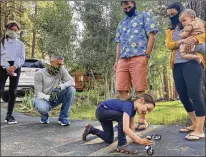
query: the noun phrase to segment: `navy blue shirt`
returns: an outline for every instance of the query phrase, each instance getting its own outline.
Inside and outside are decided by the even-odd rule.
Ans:
[[[131,117],[135,116],[136,113],[134,109],[134,102],[132,101],[122,101],[118,99],[110,99],[108,100],[104,101],[98,105],[108,109],[117,111],[121,112],[125,112],[126,113]]]

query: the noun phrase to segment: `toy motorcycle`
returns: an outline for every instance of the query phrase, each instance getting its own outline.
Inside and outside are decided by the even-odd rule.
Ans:
[[[152,140],[153,144],[152,142],[152,145],[148,146],[150,145],[145,146],[146,151],[147,149],[147,154],[149,155],[153,155],[154,153],[154,149],[153,148],[155,144],[155,141],[157,141],[161,140],[161,135],[157,134],[153,134],[150,136],[145,137],[149,140]]]

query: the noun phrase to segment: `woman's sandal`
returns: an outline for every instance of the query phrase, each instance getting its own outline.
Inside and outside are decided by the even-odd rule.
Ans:
[[[135,129],[136,131],[140,131],[144,130],[149,126],[148,123],[144,122],[141,122],[137,123],[137,125]],[[138,128],[141,126],[145,126],[142,128]]]
[[[193,133],[190,133],[192,134],[187,134],[189,135],[185,136],[185,139],[189,141],[194,141],[202,139],[200,138],[205,138],[205,137],[204,133],[200,135],[197,135]]]
[[[119,146],[117,147],[117,151],[121,153],[134,154],[136,154],[138,151],[134,148],[128,145],[123,145],[125,146]]]
[[[179,130],[180,133],[186,133],[194,131],[193,129],[190,129],[190,127],[186,127]]]

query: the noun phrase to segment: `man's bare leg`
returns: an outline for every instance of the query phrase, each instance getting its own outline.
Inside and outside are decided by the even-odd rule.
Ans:
[[[140,114],[139,117],[139,123],[145,123],[146,124],[146,120],[144,119],[146,119],[145,114]],[[139,130],[143,129],[146,129],[146,125],[142,125],[141,125],[136,129],[141,129]],[[136,95],[142,94],[146,92],[144,91],[136,91]]]
[[[121,100],[126,100],[128,98],[129,94],[129,92],[127,91],[119,91],[118,99],[119,98]]]

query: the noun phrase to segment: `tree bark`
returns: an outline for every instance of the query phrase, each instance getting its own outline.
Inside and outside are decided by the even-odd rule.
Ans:
[[[198,17],[205,21],[206,19],[206,9],[205,11],[206,5],[206,1],[189,1],[187,7],[188,8],[193,9],[196,13],[197,17]]]
[[[167,100],[169,100],[169,90],[168,79],[167,72],[167,68],[165,65],[163,68],[163,75],[164,85],[163,83],[164,89],[164,98]]]
[[[33,30],[33,34],[32,43],[32,47],[31,58],[34,58],[35,54],[36,38],[36,27],[34,23]],[[37,1],[32,2],[34,3],[35,7],[34,16],[33,14],[34,18],[35,19],[36,19],[37,11]]]
[[[1,18],[2,20],[3,15],[2,14],[2,3],[4,3],[0,1],[0,20]],[[1,20],[0,23],[0,39],[2,36],[2,27],[3,21]]]
[[[7,3],[6,1],[3,7],[4,9],[4,15],[5,15],[4,20],[4,24],[5,26],[8,22],[9,18],[9,13],[7,9]]]

